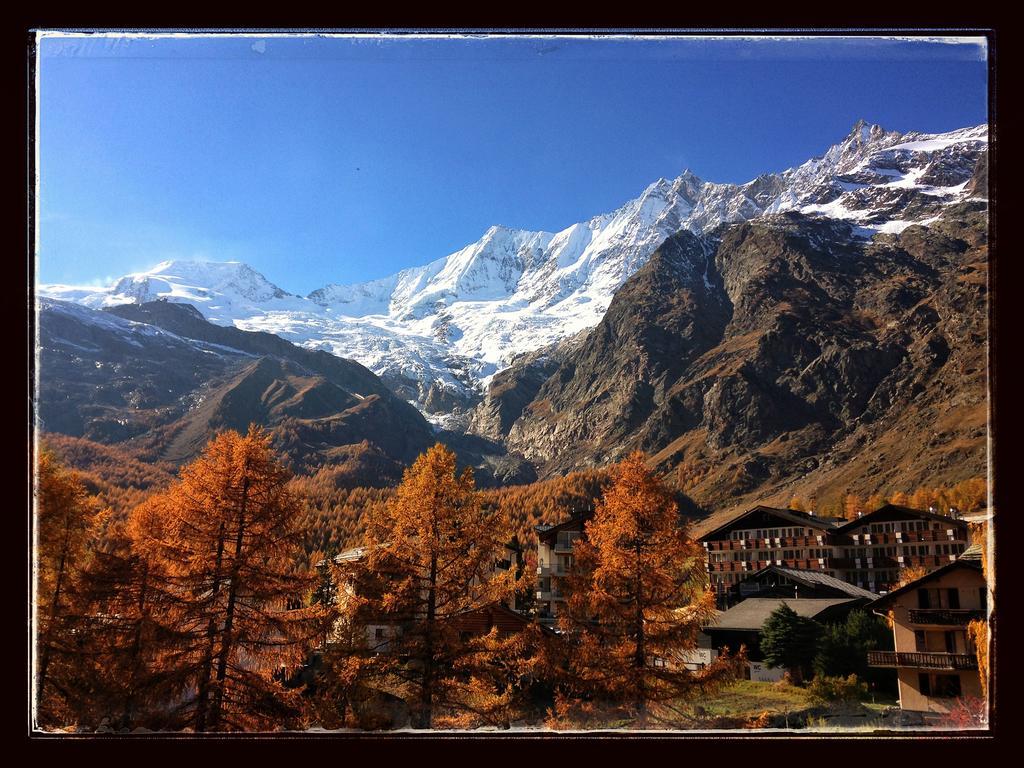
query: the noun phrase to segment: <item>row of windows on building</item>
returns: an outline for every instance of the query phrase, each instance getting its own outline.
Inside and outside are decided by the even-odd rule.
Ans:
[[[873,547],[869,550],[865,548],[846,548],[842,550],[843,556],[848,559],[870,556],[876,558],[904,556],[925,556],[958,555],[962,553],[967,545],[963,543],[950,543],[948,544],[915,544]]]
[[[932,529],[933,530],[942,530],[942,524],[938,522],[932,522],[931,525],[928,521],[919,520],[915,521],[890,522],[882,523],[873,523],[862,528],[862,533],[887,533],[921,531]]]
[[[956,588],[918,588],[917,593],[918,609],[960,609],[961,605],[960,598],[960,590]],[[979,604],[984,610],[987,602],[987,587],[978,588]]]
[[[873,591],[877,588],[883,588],[888,585],[895,583],[898,579],[898,571],[894,570],[880,569],[872,569],[868,570],[853,570],[845,572],[845,582],[856,585]]]
[[[718,584],[733,584],[738,583],[750,577],[749,572],[743,572],[731,573],[728,572],[724,573],[714,574]],[[833,571],[820,570],[815,572],[835,577],[836,573]]]
[[[841,551],[844,558],[849,559],[869,557],[878,558],[904,556],[914,557],[960,555],[964,550],[966,545],[962,543],[930,544],[874,547],[869,550],[862,548],[845,548]],[[826,548],[783,550],[769,549],[717,552],[709,552],[709,559],[711,563],[732,562],[749,562],[781,560],[802,560],[827,558],[832,556],[833,552]]]
[[[964,630],[927,631],[923,630],[915,630],[915,651],[923,653],[947,653],[951,654],[964,653],[975,653],[976,649]]]
[[[928,673],[919,673],[919,690],[922,695],[940,698],[959,698],[961,694],[961,683],[959,675],[955,675]]]
[[[743,540],[773,538],[792,538],[812,535],[810,529],[799,527],[788,527],[786,528],[736,530],[731,532],[730,538],[734,540]]]
[[[783,560],[801,560],[826,558],[831,556],[831,551],[827,549],[812,548],[797,550],[750,550],[730,552],[713,552],[709,553],[710,562],[728,562],[732,561],[741,562],[774,561],[778,559]]]

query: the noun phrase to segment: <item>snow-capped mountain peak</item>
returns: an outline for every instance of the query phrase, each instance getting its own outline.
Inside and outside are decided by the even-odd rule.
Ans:
[[[146,271],[129,274],[117,280],[111,287],[97,290],[66,286],[46,286],[41,290],[45,295],[75,301],[94,308],[161,300],[193,304],[211,321],[231,325],[240,314],[261,313],[272,307],[291,307],[306,301],[281,289],[249,265],[239,261],[167,260]]]
[[[913,223],[928,223],[948,204],[969,197],[976,168],[984,161],[988,126],[982,125],[941,134],[898,133],[860,119],[847,135],[820,155],[781,173],[765,173],[744,184],[707,182],[686,168],[676,179],[659,178],[618,209],[569,226],[556,233],[492,226],[475,242],[430,263],[367,282],[349,285],[329,284],[303,297],[286,293],[243,262],[168,261],[145,272],[126,276],[105,290],[42,285],[40,293],[96,307],[158,299],[192,303],[211,321],[252,330],[266,330],[311,347],[322,348],[363,363],[406,397],[422,404],[440,399],[430,393],[443,389],[448,403],[474,397],[484,382],[518,355],[558,341],[598,323],[617,290],[670,235],[684,228],[703,235],[721,226],[787,210],[849,222],[861,236],[898,231]]]

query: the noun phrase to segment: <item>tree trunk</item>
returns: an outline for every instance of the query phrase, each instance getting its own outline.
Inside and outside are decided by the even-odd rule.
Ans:
[[[640,547],[639,541],[636,546],[636,572],[637,576],[636,591],[636,646],[634,658],[634,666],[637,671],[638,679],[637,698],[638,722],[640,728],[647,728],[647,704],[645,686],[646,661],[645,632],[643,614],[643,595]]]
[[[143,560],[139,597],[137,604],[139,615],[133,638],[130,658],[132,671],[122,717],[122,727],[128,727],[133,716],[135,691],[138,681],[141,651],[141,637],[143,625],[145,618],[145,606],[148,584],[148,566]]]
[[[249,485],[249,479],[246,475],[243,479],[242,496],[240,505],[237,531],[230,580],[222,645],[218,663],[211,720],[211,726],[215,728],[219,727],[223,698],[227,664],[232,645],[232,632],[238,586],[242,546],[244,537],[246,508]]]
[[[436,610],[437,553],[431,555],[431,562],[429,586],[427,605],[426,632],[426,639],[421,694],[421,708],[419,722],[419,728],[427,729],[431,727],[432,717],[433,658],[433,639]]]
[[[214,618],[210,617],[207,631],[208,645],[204,660],[200,677],[196,711],[196,731],[201,732],[206,730],[210,680],[216,633]],[[223,556],[225,528],[222,521],[219,530],[218,545],[215,563],[214,583],[212,589],[212,598],[211,602],[215,600],[220,588],[222,560]]]
[[[48,624],[42,650],[42,657],[40,663],[39,678],[36,692],[37,700],[37,708],[41,706],[48,668],[50,662],[53,631],[53,627],[59,608],[59,604],[66,567],[66,561],[70,538],[70,521],[67,521],[65,529],[65,537],[62,547],[53,597],[51,601]]]

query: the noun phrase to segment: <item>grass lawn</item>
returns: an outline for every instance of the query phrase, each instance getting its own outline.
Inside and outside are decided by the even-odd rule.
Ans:
[[[765,713],[774,714],[800,713],[812,708],[820,708],[823,703],[814,701],[806,689],[782,682],[778,683],[739,681],[708,698],[694,702],[691,706],[691,712],[703,718],[728,718],[753,719]],[[874,715],[880,715],[885,708],[897,705],[897,699],[876,693],[874,698],[860,703]]]
[[[754,717],[766,711],[773,713],[782,713],[801,710],[814,706],[806,690],[786,683],[757,682],[744,680],[735,683],[708,698],[694,702],[693,708],[696,713],[702,708],[705,715],[713,717]]]

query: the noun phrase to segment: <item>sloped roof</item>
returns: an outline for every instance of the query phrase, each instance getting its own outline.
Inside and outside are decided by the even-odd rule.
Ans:
[[[365,555],[367,551],[367,547],[361,546],[342,551],[334,557],[334,562],[338,563],[349,562],[355,562],[361,560]]]
[[[808,599],[762,598],[753,597],[745,600],[730,608],[719,615],[717,624],[706,626],[703,631],[728,630],[740,630],[759,631],[771,614],[783,604],[787,605],[799,615],[808,618],[815,618],[827,609],[838,606],[862,602],[863,598]]]
[[[591,508],[574,514],[566,520],[560,523],[552,525],[538,525],[534,527],[540,541],[551,542],[557,537],[558,532],[565,530],[583,530],[586,522],[593,517],[594,512]]]
[[[871,610],[876,611],[886,606],[895,598],[921,586],[953,570],[961,568],[968,568],[983,573],[982,562],[982,549],[980,545],[971,545],[955,560],[930,572],[919,578],[880,597],[869,606]]]
[[[775,572],[792,580],[803,583],[809,586],[819,585],[829,587],[844,592],[852,597],[861,597],[873,600],[877,598],[877,594],[829,575],[824,572],[806,569],[796,569],[773,565],[769,565],[753,573],[743,581],[747,581],[768,572]]]
[[[983,550],[981,544],[972,544],[963,551],[958,559],[963,560],[974,560],[981,561],[983,558]]]
[[[719,532],[736,524],[745,517],[757,513],[770,513],[800,526],[809,525],[828,530],[835,529],[836,524],[835,520],[795,510],[776,508],[763,505],[759,505],[737,515],[714,529],[701,535],[698,540],[708,539]]]
[[[913,517],[928,519],[950,524],[952,526],[960,526],[965,525],[965,521],[941,514],[893,504],[886,504],[877,509],[848,522],[836,529],[836,533],[846,533],[860,526],[870,522],[875,518],[895,512]]]

